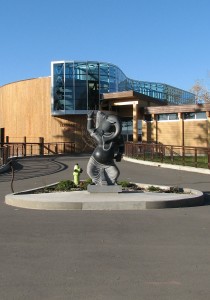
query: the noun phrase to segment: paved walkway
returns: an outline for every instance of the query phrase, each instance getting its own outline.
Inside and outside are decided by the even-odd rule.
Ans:
[[[54,299],[119,300],[136,299],[153,300],[205,300],[209,298],[210,292],[209,280],[210,268],[210,205],[205,206],[173,209],[137,211],[42,211],[21,209],[9,206],[4,203],[4,196],[11,192],[11,174],[0,174],[0,239],[1,243],[0,252],[1,262],[0,275],[0,299],[5,300],[43,300]],[[19,191],[55,182],[64,179],[72,179],[72,173],[74,162],[79,162],[84,170],[82,179],[86,178],[86,170],[87,158],[70,157],[54,158],[18,160],[18,169],[15,173],[14,190]],[[123,161],[119,165],[121,172],[121,179],[137,182],[153,184],[176,185],[200,190],[210,194],[210,175],[146,166]]]

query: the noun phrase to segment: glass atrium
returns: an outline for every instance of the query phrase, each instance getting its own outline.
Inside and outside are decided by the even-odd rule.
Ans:
[[[104,93],[109,93],[127,91],[132,90],[142,94],[167,103],[169,105],[195,104],[195,95],[189,92],[170,86],[166,84],[133,80],[129,78],[116,66],[112,64],[103,62],[95,62],[87,61],[87,62],[71,61],[51,62],[52,107],[52,115],[75,114],[85,114],[90,110],[99,110],[100,100],[100,95]]]

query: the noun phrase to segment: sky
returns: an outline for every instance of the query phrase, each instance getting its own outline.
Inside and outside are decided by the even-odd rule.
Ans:
[[[210,89],[210,0],[204,0],[63,0],[0,0],[0,86],[16,81],[32,78],[50,76],[50,67],[51,61],[71,60],[82,61],[96,61],[107,62],[117,65],[129,78],[137,80],[164,83],[189,91],[198,79]]]

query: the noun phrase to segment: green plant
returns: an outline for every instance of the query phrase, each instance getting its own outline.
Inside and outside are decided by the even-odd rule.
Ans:
[[[66,180],[59,182],[56,187],[55,190],[58,191],[69,191],[73,188],[74,188],[78,187],[74,184],[74,182],[70,180]]]
[[[172,193],[183,193],[183,191],[184,193],[183,188],[180,188],[176,186],[174,187],[170,187],[170,188],[169,192]]]
[[[124,188],[132,188],[136,187],[136,184],[126,181],[121,181],[117,183],[119,184],[117,185],[120,185]]]
[[[79,187],[83,190],[87,190],[87,186],[90,184],[92,184],[92,180],[93,179],[89,178],[88,179],[84,181],[80,181]]]
[[[150,186],[148,186],[147,190],[150,192],[160,192],[161,191],[160,187]]]

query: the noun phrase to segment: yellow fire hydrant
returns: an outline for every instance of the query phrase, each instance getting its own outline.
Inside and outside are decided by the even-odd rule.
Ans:
[[[80,175],[82,172],[83,171],[78,164],[77,162],[74,167],[73,178],[74,176],[74,183],[75,185],[79,185],[80,177]]]

